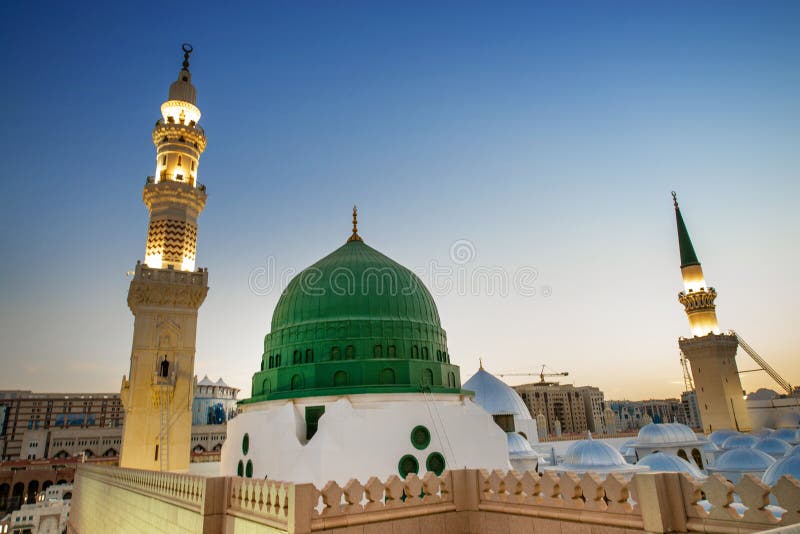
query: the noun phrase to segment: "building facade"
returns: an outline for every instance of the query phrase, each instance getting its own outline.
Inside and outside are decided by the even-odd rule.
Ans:
[[[592,386],[586,386],[576,387],[572,385],[553,382],[536,382],[512,387],[520,396],[528,408],[532,416],[539,420],[541,414],[546,422],[546,432],[539,423],[540,435],[556,436],[562,433],[567,434],[585,433],[586,431],[599,432],[604,432],[603,414],[605,407],[602,391]]]
[[[184,45],[184,61],[177,80],[170,86],[168,99],[161,105],[161,116],[154,128],[152,137],[156,150],[156,173],[146,181],[142,197],[150,214],[144,261],[137,264],[128,295],[128,304],[135,318],[129,375],[122,380],[121,397],[126,415],[126,424],[123,436],[120,464],[126,467],[167,471],[187,471],[190,462],[189,447],[191,436],[196,331],[198,310],[208,291],[208,270],[195,268],[197,231],[197,220],[206,203],[206,188],[197,181],[199,159],[206,146],[206,135],[198,123],[201,115],[189,68],[190,45]]]
[[[678,423],[690,426],[685,411],[683,402],[678,399],[649,399],[640,401],[608,401],[608,405],[614,413],[619,431],[624,432],[638,429],[650,423]]]

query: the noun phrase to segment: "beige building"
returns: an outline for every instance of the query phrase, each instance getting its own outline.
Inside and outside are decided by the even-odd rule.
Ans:
[[[46,447],[48,434],[56,431],[68,434],[72,432],[77,434],[88,429],[107,431],[120,428],[125,420],[118,393],[92,393],[86,394],[64,393],[37,393],[21,391],[0,391],[0,453],[0,460],[19,459],[34,459],[47,457]]]
[[[170,86],[168,99],[161,106],[162,118],[157,121],[152,136],[156,151],[156,172],[145,184],[143,198],[150,215],[144,262],[138,262],[128,295],[128,304],[135,318],[129,375],[122,380],[121,397],[126,416],[126,426],[123,434],[120,466],[165,471],[185,471],[189,469],[192,425],[192,406],[195,382],[194,368],[197,313],[208,292],[208,272],[195,267],[197,231],[197,220],[206,203],[206,188],[197,181],[199,159],[206,146],[206,135],[198,123],[201,116],[189,68],[190,45],[184,45],[184,61],[177,80]]]
[[[548,435],[553,436],[560,433],[569,434],[583,433],[589,430],[593,432],[603,432],[603,415],[604,407],[603,394],[598,388],[591,386],[576,387],[568,384],[564,385],[554,382],[537,382],[512,387],[521,397],[528,408],[532,416],[538,419],[540,414],[544,416],[546,423],[546,430],[540,427],[540,436]]]

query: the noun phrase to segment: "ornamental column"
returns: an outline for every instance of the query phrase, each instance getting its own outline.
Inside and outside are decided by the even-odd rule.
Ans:
[[[208,270],[195,268],[198,217],[206,205],[206,188],[197,181],[200,156],[206,147],[206,135],[198,123],[202,114],[196,105],[196,90],[191,81],[188,58],[193,48],[185,43],[183,64],[176,81],[170,86],[168,100],[161,105],[162,118],[157,121],[152,135],[156,150],[156,175],[147,178],[142,198],[150,213],[144,263],[138,261],[128,295],[128,304],[135,318],[129,376],[122,380],[121,399],[126,413],[120,461],[122,467],[167,471],[188,471],[190,457],[191,427],[191,409],[195,385],[194,366],[197,313],[208,292]]]

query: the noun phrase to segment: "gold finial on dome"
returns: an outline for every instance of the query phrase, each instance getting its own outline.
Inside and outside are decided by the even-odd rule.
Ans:
[[[189,71],[189,55],[193,52],[193,48],[191,44],[187,43],[182,43],[182,49],[184,53],[184,60],[182,64],[183,70]]]
[[[364,241],[358,234],[358,230],[357,223],[358,225],[357,216],[358,213],[356,204],[353,207],[353,224],[352,235],[348,238],[348,242],[357,241]]]

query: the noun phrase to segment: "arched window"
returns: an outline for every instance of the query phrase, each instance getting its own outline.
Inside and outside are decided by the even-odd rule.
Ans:
[[[353,345],[348,345],[346,348],[345,354],[345,358],[348,359],[354,359],[355,355],[355,349]]]
[[[395,373],[393,369],[389,368],[384,368],[380,374],[380,384],[395,384],[396,382]]]
[[[276,355],[275,356],[275,367],[280,367],[281,363],[281,356],[282,355],[278,354]]]
[[[291,382],[291,389],[294,390],[303,388],[304,382],[303,378],[301,374],[296,374],[292,377]]]
[[[442,354],[441,350],[437,350],[436,355],[436,361],[441,362],[442,360]]]
[[[415,346],[412,346],[411,355],[412,359],[418,359],[419,357],[419,349],[417,345],[413,345]]]
[[[302,359],[301,354],[299,350],[295,350],[293,354],[293,364],[298,364],[302,363]]]
[[[306,350],[305,357],[305,362],[308,363],[313,363],[314,359],[313,353],[313,349],[308,349]]]
[[[274,356],[271,355],[269,358],[269,365],[268,365],[270,369],[274,367]]]
[[[376,358],[382,358],[382,345],[375,345],[373,349],[373,357]]]
[[[422,358],[425,360],[430,360],[428,347],[422,347]]]
[[[177,162],[177,166],[182,166],[182,156],[180,155],[179,154]]]
[[[701,469],[703,469],[703,461],[702,456],[700,452],[697,448],[695,448],[691,450],[692,457],[696,465]]]
[[[396,346],[394,345],[389,345],[387,348],[387,356],[390,358],[395,358],[396,356]]]
[[[270,393],[271,391],[271,382],[269,378],[263,380],[262,385],[262,393]]]
[[[431,369],[427,368],[423,370],[422,375],[422,384],[425,385],[432,385],[433,383],[433,373]]]
[[[456,380],[455,373],[453,372],[449,372],[448,375],[448,387],[452,388],[456,388]]]
[[[348,385],[348,376],[346,372],[340,370],[335,373],[333,379],[335,387],[339,387]]]
[[[36,480],[31,480],[28,486],[27,499],[27,504],[33,504],[36,502],[36,498],[39,488],[39,482]]]
[[[331,360],[340,360],[341,358],[341,352],[339,347],[337,346],[331,348]]]
[[[684,460],[689,461],[688,457],[684,449],[679,449],[676,455]]]

